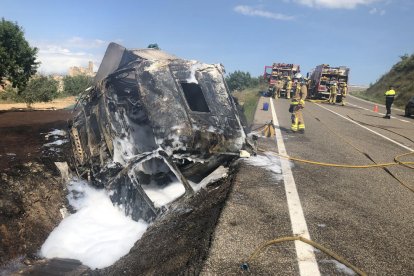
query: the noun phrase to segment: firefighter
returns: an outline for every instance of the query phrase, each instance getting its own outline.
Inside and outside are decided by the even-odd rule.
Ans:
[[[279,78],[281,77],[279,77],[276,83],[276,98],[280,98],[280,93],[283,86],[283,83],[281,79]]]
[[[292,82],[290,77],[287,77],[286,90],[286,98],[289,99],[291,98],[291,94],[290,96],[292,87]]]
[[[391,107],[393,103],[395,96],[396,93],[393,87],[394,86],[389,86],[389,90],[385,92],[386,100],[386,107],[387,111],[386,115],[382,118],[391,119]]]
[[[296,93],[300,93],[301,87],[301,80],[299,79],[294,79],[294,91],[295,91],[294,95],[296,95]]]
[[[303,117],[302,110],[303,109],[305,104],[305,100],[307,96],[307,90],[306,83],[303,78],[301,74],[298,73],[294,76],[297,81],[297,88],[293,97],[289,111],[292,113],[291,118],[292,122],[291,129],[294,133],[295,132],[299,131],[300,133],[304,133],[305,129],[305,125]]]
[[[334,104],[336,104],[337,92],[337,85],[335,81],[332,85],[331,83],[330,90],[330,94],[329,103]]]
[[[307,78],[305,78],[305,82],[308,90],[309,91],[311,83],[311,79]]]
[[[345,106],[346,102],[345,99],[347,95],[347,84],[345,83],[341,83],[341,95],[342,93],[341,104],[343,106]]]

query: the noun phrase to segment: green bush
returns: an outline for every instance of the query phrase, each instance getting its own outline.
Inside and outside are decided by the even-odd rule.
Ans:
[[[225,79],[229,88],[231,92],[239,91],[250,87],[254,87],[258,85],[259,85],[260,79],[258,78],[251,77],[250,73],[248,72],[244,72],[237,70],[234,72],[229,74]]]
[[[64,88],[64,93],[65,95],[69,95],[76,96],[83,92],[89,87],[91,86],[93,82],[93,78],[85,75],[80,75],[76,76],[65,76],[63,80]]]
[[[5,102],[17,102],[19,101],[18,90],[17,88],[13,88],[11,85],[7,85],[4,89],[5,90],[0,93],[0,101]]]
[[[58,96],[58,82],[50,77],[44,76],[40,76],[31,79],[28,84],[26,88],[18,94],[18,100],[25,102],[29,106],[35,102],[47,102],[51,101]]]

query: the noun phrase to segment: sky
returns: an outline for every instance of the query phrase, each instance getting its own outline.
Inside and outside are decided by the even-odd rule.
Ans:
[[[31,1],[15,0],[0,0],[0,16],[21,26],[30,45],[39,48],[38,57],[41,63],[39,71],[45,74],[57,73],[66,75],[70,66],[86,66],[90,59],[97,70],[109,42],[115,42],[127,48],[145,48],[152,43],[157,43],[162,50],[185,59],[192,59],[207,63],[222,63],[228,74],[237,70],[248,72],[255,77],[263,74],[264,66],[277,62],[300,64],[303,74],[320,64],[350,67],[350,84],[367,85],[376,81],[400,60],[400,56],[414,53],[414,1],[410,0],[205,0],[155,0],[141,1],[125,0],[121,1],[93,0],[86,1],[76,0],[66,1],[44,0]]]

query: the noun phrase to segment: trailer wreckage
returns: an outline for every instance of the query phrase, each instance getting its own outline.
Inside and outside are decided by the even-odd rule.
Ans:
[[[115,43],[111,43],[107,49],[94,81],[94,86],[90,88],[82,95],[74,109],[75,114],[69,125],[73,154],[72,162],[78,175],[89,180],[93,185],[105,188],[110,191],[112,201],[120,206],[135,220],[142,219],[150,221],[156,218],[168,204],[193,193],[202,179],[221,165],[234,159],[242,151],[250,148],[238,114],[236,104],[230,95],[223,76],[224,68],[220,65],[212,65],[181,59],[157,49],[127,49]]]

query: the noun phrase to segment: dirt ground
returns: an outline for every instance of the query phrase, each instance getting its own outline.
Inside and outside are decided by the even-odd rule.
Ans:
[[[0,273],[2,266],[16,259],[22,262],[29,263],[36,259],[36,253],[50,232],[61,220],[60,209],[64,203],[64,191],[59,173],[54,164],[55,161],[64,161],[68,145],[63,145],[58,149],[53,146],[53,141],[65,139],[60,136],[48,136],[47,133],[55,129],[66,129],[70,111],[62,110],[58,111],[0,111],[0,132],[1,136],[0,159]]]
[[[34,103],[31,107],[31,109],[36,110],[58,110],[66,108],[71,105],[75,104],[76,100],[77,99],[73,96],[69,97],[56,99],[50,102],[44,103]],[[0,110],[4,110],[23,109],[28,109],[27,104],[23,103],[0,103]]]
[[[136,275],[138,270],[142,275],[198,275],[201,271],[203,263],[207,257],[214,229],[226,200],[238,165],[233,165],[230,176],[191,197],[176,203],[163,217],[153,224],[131,250],[129,254],[123,257],[112,266],[105,269],[92,271],[75,260],[38,260],[37,252],[47,236],[61,220],[60,210],[65,203],[65,189],[54,163],[56,161],[65,161],[69,148],[68,143],[56,148],[44,146],[64,137],[46,135],[55,129],[66,130],[67,120],[71,115],[70,111],[60,110],[50,111],[0,111],[0,131],[2,138],[0,156],[0,275],[14,275],[23,270],[23,275],[64,275],[68,272],[72,275]]]

